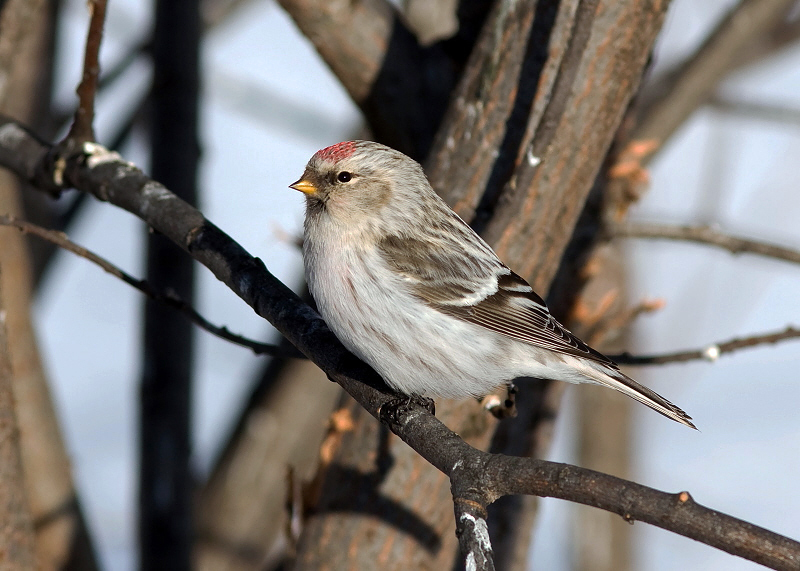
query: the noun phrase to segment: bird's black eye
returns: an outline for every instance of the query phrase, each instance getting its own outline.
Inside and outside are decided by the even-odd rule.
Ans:
[[[339,173],[338,172],[337,179],[339,182],[344,183],[349,182],[352,178],[352,174],[346,171],[343,171]]]

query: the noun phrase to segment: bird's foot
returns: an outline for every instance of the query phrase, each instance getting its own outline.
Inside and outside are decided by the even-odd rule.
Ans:
[[[416,408],[422,408],[431,414],[435,416],[435,404],[433,399],[417,395],[406,395],[391,400],[380,406],[379,415],[381,422],[391,427],[402,425],[406,416]]]
[[[504,399],[498,394],[487,395],[482,401],[482,406],[494,416],[499,419],[512,418],[517,416],[516,402],[517,388],[512,382],[507,385],[507,391]]]

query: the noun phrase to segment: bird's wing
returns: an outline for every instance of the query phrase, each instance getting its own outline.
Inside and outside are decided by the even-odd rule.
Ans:
[[[618,371],[615,363],[583,342],[557,321],[550,313],[545,303],[521,277],[509,270],[507,274],[497,275],[497,291],[478,302],[468,306],[448,304],[440,304],[435,307],[444,313],[481,326],[517,340],[553,351],[592,360]]]
[[[558,322],[550,313],[545,303],[525,280],[506,267],[483,241],[474,234],[449,232],[443,235],[423,239],[389,237],[380,242],[379,249],[384,260],[395,272],[399,273],[415,295],[430,306],[448,315],[486,328],[511,338],[553,351],[592,360],[612,369],[619,370],[611,360],[588,346]],[[437,243],[448,240],[451,236],[457,236],[458,244]]]

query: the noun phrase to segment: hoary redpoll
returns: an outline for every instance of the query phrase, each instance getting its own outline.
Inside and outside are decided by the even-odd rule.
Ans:
[[[369,141],[350,141],[322,149],[311,158],[301,179],[290,186],[306,194],[303,254],[307,284],[321,314],[334,333],[350,351],[374,368],[392,388],[408,395],[451,397],[483,396],[521,376],[581,383],[594,383],[616,389],[675,421],[694,427],[689,416],[667,400],[623,374],[611,360],[589,347],[559,323],[527,282],[502,263],[490,247],[433,191],[420,165],[397,150]]]

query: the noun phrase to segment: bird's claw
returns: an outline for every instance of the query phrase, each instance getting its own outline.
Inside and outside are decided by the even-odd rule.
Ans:
[[[387,402],[380,407],[379,414],[381,422],[391,427],[396,427],[402,425],[406,416],[416,408],[422,408],[431,414],[435,416],[435,404],[433,399],[417,395],[407,395],[398,397]]]

